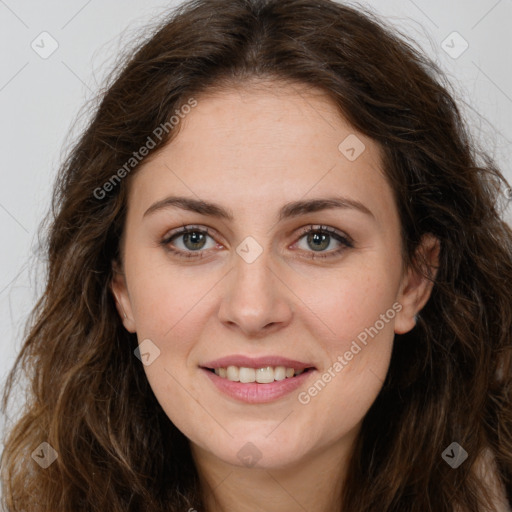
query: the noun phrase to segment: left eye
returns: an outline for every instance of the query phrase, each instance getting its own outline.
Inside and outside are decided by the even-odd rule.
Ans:
[[[322,251],[328,248],[331,244],[331,242],[336,241],[344,245],[348,245],[348,240],[329,228],[321,228],[315,229],[309,228],[300,238],[300,240],[305,239],[309,247],[313,247],[315,252]]]
[[[352,240],[347,236],[340,233],[333,228],[326,226],[308,226],[302,230],[302,235],[299,239],[299,241],[305,238],[308,247],[313,247],[313,251],[304,250],[309,253],[307,257],[314,259],[317,258],[326,258],[336,256],[342,253],[348,248],[354,247]],[[337,249],[329,251],[324,251],[330,246],[333,239],[338,242],[341,247]]]

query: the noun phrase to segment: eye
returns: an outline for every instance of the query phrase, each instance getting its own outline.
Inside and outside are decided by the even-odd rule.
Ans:
[[[301,230],[301,235],[298,242],[293,245],[298,245],[301,240],[305,238],[306,248],[298,247],[304,252],[309,253],[306,257],[312,259],[334,257],[339,255],[347,249],[354,247],[353,241],[348,236],[343,234],[335,229],[327,226],[307,226]],[[207,228],[192,226],[184,226],[181,228],[171,233],[160,242],[161,245],[178,257],[185,258],[202,258],[206,250],[219,247]],[[325,251],[331,246],[336,244],[340,245],[338,249]],[[210,246],[206,243],[209,237],[211,239]],[[313,249],[308,251],[308,247]]]
[[[306,248],[300,248],[310,253],[307,257],[312,259],[319,258],[325,258],[338,256],[348,248],[353,248],[354,246],[353,241],[347,236],[333,228],[325,226],[308,226],[303,228],[299,242],[303,239],[305,239]],[[329,251],[324,250],[336,243],[340,246],[342,246],[337,249]],[[313,249],[312,251],[308,251],[308,247]]]
[[[211,236],[208,229],[191,226],[183,226],[180,230],[173,232],[161,241],[161,245],[179,257],[192,258],[199,258],[203,256],[203,251],[214,247],[217,245],[215,241]],[[207,239],[209,238],[214,242],[210,244],[210,247],[207,246]]]

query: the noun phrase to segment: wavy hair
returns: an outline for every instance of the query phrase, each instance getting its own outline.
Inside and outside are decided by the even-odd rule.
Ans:
[[[423,269],[414,252],[423,234],[434,234],[441,243],[439,266],[431,296],[412,331],[395,337],[390,367],[383,388],[364,419],[349,465],[339,509],[345,512],[423,512],[484,511],[492,500],[490,487],[474,468],[487,450],[493,457],[496,475],[510,504],[512,497],[512,230],[502,219],[505,179],[493,160],[478,148],[440,70],[413,43],[369,13],[327,0],[193,0],[172,11],[133,52],[125,55],[112,73],[85,130],[70,149],[57,177],[50,213],[45,224],[46,286],[28,321],[23,347],[8,378],[2,406],[6,411],[19,376],[28,377],[27,400],[21,415],[9,430],[2,457],[3,504],[8,512],[35,511],[183,512],[190,507],[204,510],[198,476],[186,437],[170,422],[153,394],[139,360],[132,354],[137,345],[136,335],[126,332],[118,316],[110,287],[126,213],[127,187],[138,166],[105,193],[97,193],[162,124],[188,101],[213,88],[228,88],[257,79],[311,86],[326,93],[353,127],[371,138],[382,148],[384,170],[393,190],[401,221],[404,263]],[[468,454],[467,462],[452,470],[440,455],[453,441],[459,443]],[[59,457],[44,470],[30,458],[41,442],[49,442]],[[154,154],[179,132],[179,126],[165,132],[150,154]]]

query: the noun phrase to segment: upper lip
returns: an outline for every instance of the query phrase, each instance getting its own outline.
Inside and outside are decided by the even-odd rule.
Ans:
[[[273,355],[257,357],[251,357],[240,355],[230,355],[211,361],[205,363],[201,366],[212,369],[221,368],[225,368],[229,366],[234,366],[252,368],[256,369],[258,368],[282,366],[299,370],[309,368],[314,368],[313,364]]]

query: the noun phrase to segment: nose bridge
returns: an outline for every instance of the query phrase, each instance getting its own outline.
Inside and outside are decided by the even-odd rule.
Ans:
[[[237,248],[233,260],[234,269],[228,282],[228,289],[222,300],[219,315],[222,322],[237,326],[246,333],[256,334],[263,329],[266,333],[271,326],[277,327],[288,323],[291,317],[291,309],[285,292],[286,288],[277,276],[272,253],[268,248],[263,248],[254,238],[248,237]]]

